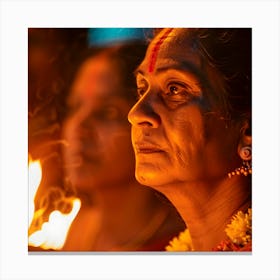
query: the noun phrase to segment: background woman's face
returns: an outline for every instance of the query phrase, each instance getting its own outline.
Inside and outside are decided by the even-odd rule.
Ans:
[[[152,186],[158,186],[176,182],[212,180],[221,176],[225,176],[237,162],[237,139],[232,128],[227,128],[225,123],[217,114],[212,112],[208,102],[205,97],[205,85],[202,81],[207,80],[207,76],[204,63],[188,39],[179,35],[174,30],[169,33],[164,30],[157,37],[148,48],[145,58],[138,69],[137,84],[140,99],[131,110],[129,114],[129,120],[132,124],[132,140],[136,157],[136,177],[141,183]],[[216,81],[208,81],[211,83]]]
[[[85,61],[79,70],[72,87],[71,93],[68,100],[70,113],[65,122],[63,129],[63,138],[69,143],[63,150],[66,174],[74,186],[81,189],[89,189],[93,187],[106,187],[106,185],[115,185],[125,183],[134,176],[134,156],[131,144],[130,135],[130,126],[127,120],[127,114],[131,105],[125,99],[121,97],[121,91],[126,90],[121,83],[120,75],[109,60],[103,56],[96,56]]]

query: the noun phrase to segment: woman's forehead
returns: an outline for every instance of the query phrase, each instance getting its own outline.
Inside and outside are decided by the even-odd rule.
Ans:
[[[160,32],[152,41],[146,53],[145,59],[137,69],[139,73],[149,80],[156,79],[161,75],[167,78],[170,76],[179,77],[177,74],[175,76],[175,70],[192,78],[193,81],[203,87],[204,91],[204,96],[211,104],[216,106],[220,104],[220,97],[215,96],[223,91],[224,83],[221,73],[217,69],[213,68],[207,58],[201,50],[195,36],[195,30],[191,31],[187,29],[178,28],[180,29],[172,29],[167,36],[164,36],[164,32]],[[207,95],[210,90],[213,94],[211,96]]]
[[[146,54],[145,59],[141,65],[141,67],[145,72],[152,73],[159,67],[163,67],[164,61],[171,60],[178,64],[182,63],[185,64],[193,64],[194,67],[201,68],[201,57],[194,46],[193,42],[188,35],[187,30],[179,29],[170,29],[166,29],[161,32],[154,38],[149,47]]]

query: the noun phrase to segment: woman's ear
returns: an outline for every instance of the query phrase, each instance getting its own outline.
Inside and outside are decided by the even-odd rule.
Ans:
[[[247,119],[243,124],[240,130],[240,135],[238,147],[238,153],[243,160],[249,160],[250,157],[250,160],[252,155],[250,151],[250,156],[248,153],[248,150],[252,151],[252,140],[251,125],[249,121]],[[244,151],[247,151],[246,154],[246,156],[244,155]]]

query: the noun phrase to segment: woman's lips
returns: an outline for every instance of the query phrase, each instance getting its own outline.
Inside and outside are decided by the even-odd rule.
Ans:
[[[161,153],[164,151],[156,145],[148,142],[136,142],[134,146],[137,153],[138,154],[146,154],[157,153]]]

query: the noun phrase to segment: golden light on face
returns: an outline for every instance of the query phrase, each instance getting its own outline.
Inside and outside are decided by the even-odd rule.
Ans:
[[[145,57],[136,72],[136,78],[139,100],[129,112],[128,118],[132,126],[132,141],[136,157],[136,177],[143,185],[160,186],[176,182],[190,182],[196,180],[212,180],[225,174],[231,169],[233,164],[229,162],[228,157],[237,161],[235,146],[236,136],[232,128],[227,128],[226,123],[216,114],[211,114],[211,104],[205,94],[209,79],[206,69],[207,61],[203,62],[198,52],[196,52],[187,36],[178,30],[168,31],[168,36],[164,33],[155,38],[148,49]]]

